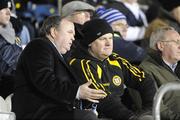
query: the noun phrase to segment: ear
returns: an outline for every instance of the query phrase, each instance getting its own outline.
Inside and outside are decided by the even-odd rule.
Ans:
[[[156,45],[158,50],[163,51],[164,47],[164,43],[162,42],[157,42],[157,44]]]
[[[55,37],[57,33],[55,32],[57,32],[55,28],[53,26],[50,30],[50,33],[53,38],[55,38]]]
[[[93,46],[92,45],[91,42],[88,46],[89,47]]]

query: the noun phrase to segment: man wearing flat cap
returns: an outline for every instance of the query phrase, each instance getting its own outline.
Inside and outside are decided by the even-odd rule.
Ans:
[[[79,83],[82,84],[88,81],[93,81],[91,87],[94,88],[103,90],[107,95],[107,97],[101,100],[100,100],[99,104],[85,101],[79,101],[80,104],[79,109],[89,109],[95,112],[99,117],[103,117],[110,118],[114,120],[152,120],[150,113],[152,107],[153,97],[155,93],[155,89],[153,81],[147,77],[143,71],[132,65],[125,59],[112,52],[113,48],[113,31],[111,27],[105,20],[101,19],[93,19],[93,20],[86,22],[82,28],[83,38],[80,42],[77,50],[72,54],[72,58],[69,62],[70,68],[75,72],[79,79]],[[136,114],[131,108],[128,108],[122,100],[122,95],[123,97],[124,92],[127,87],[133,88],[139,91],[143,99],[142,98],[143,107],[141,113]]]
[[[76,49],[77,44],[79,44],[79,39],[83,38],[82,37],[81,28],[82,30],[82,25],[86,22],[90,20],[95,10],[95,8],[89,4],[85,2],[79,1],[71,1],[73,2],[69,2],[65,4],[62,8],[62,17],[64,17],[69,20],[72,21],[75,25],[75,41],[72,46],[70,51],[68,52],[64,55],[65,59],[70,59],[69,57],[72,52],[73,52],[75,48]]]
[[[75,23],[83,25],[85,22],[89,21],[93,12],[94,10],[95,12],[95,8],[89,4],[81,1],[74,1],[70,2],[64,5],[62,9],[62,17],[66,17],[67,18],[71,21]]]

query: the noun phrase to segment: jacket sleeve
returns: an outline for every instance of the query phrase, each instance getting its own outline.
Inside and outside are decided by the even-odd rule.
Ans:
[[[168,108],[168,106],[166,106],[162,101],[160,107],[161,105],[161,109],[159,110],[161,110],[160,114],[161,112],[161,117],[162,119],[175,120],[179,120],[180,118],[180,113],[175,112]],[[152,74],[154,73],[152,73],[141,64],[141,66],[147,73],[152,80],[157,81],[157,78]],[[156,82],[155,81],[156,91],[158,88],[158,86]]]
[[[6,41],[5,39],[1,38],[0,49],[1,53],[0,51],[0,57],[1,61],[0,65],[0,69],[2,73],[9,74],[13,73],[16,68],[16,66],[17,62],[22,50],[20,47],[15,44],[11,44]]]

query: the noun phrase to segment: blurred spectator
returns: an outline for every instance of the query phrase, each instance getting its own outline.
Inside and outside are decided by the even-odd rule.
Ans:
[[[118,53],[121,57],[125,58],[131,62],[136,64],[141,62],[145,56],[146,54],[145,50],[142,48],[138,46],[134,43],[130,41],[126,41],[124,40],[126,37],[128,26],[127,22],[126,17],[124,14],[117,10],[112,8],[108,9],[103,8],[105,7],[101,7],[96,10],[98,12],[96,12],[100,19],[105,19],[111,26],[114,32],[113,45],[113,52]]]
[[[146,72],[151,76],[151,78],[155,80],[158,88],[164,84],[171,82],[176,82],[180,83],[180,36],[178,32],[171,27],[160,27],[153,32],[150,38],[150,48],[148,52],[148,55],[145,59],[140,65],[144,70]],[[180,91],[173,91],[165,94],[161,107],[161,119],[164,120],[180,120]]]
[[[93,14],[93,10],[94,12],[95,8],[89,4],[81,1],[73,1],[71,2],[70,2],[64,5],[62,9],[62,17],[65,17],[71,21],[75,23],[83,25],[87,20],[88,22]]]
[[[16,42],[20,39],[17,37],[15,37],[15,33],[10,23],[10,19],[11,11],[10,13],[11,1],[9,0],[1,0],[0,3],[0,80],[1,84],[0,96],[1,94],[4,98],[5,97],[11,93],[13,92],[13,76],[16,69],[16,65],[20,54],[22,50],[21,49],[17,44],[19,44]],[[6,84],[3,84],[4,83]]]
[[[141,44],[142,47],[147,50],[149,47],[149,40],[152,33],[154,31],[159,28],[164,26],[168,26],[167,22],[166,24],[165,21],[160,20],[162,19],[157,18],[151,22],[147,28],[146,31],[144,38],[144,39]]]
[[[165,26],[169,26],[173,27],[176,31],[180,33],[180,1],[178,0],[159,0],[160,3],[159,4],[157,3],[153,3],[155,4],[153,8],[152,9],[154,9],[153,11],[156,11],[157,16],[152,21],[149,25],[146,30],[145,37],[144,42],[143,40],[143,45],[141,46],[148,47],[149,45],[149,39],[152,32],[160,27]],[[150,11],[148,12],[152,12],[152,11],[150,8]],[[160,5],[161,7],[158,6]],[[157,4],[159,5],[156,5]]]
[[[20,42],[17,44],[23,49],[24,49],[26,45],[30,42],[30,34],[28,28],[23,24],[24,23],[20,20],[21,19],[16,16],[14,17],[13,15],[10,20],[11,24],[12,22],[13,29],[14,27],[16,37],[20,38],[18,39],[20,40],[16,42]]]
[[[149,7],[146,11],[145,13],[148,21],[148,23],[150,23],[158,16],[158,12],[160,4],[159,4],[158,0],[154,1],[150,6],[149,4]]]
[[[172,1],[168,0],[159,0],[159,1],[162,6],[162,7],[165,11],[164,10],[165,14],[167,11],[166,17],[168,18],[169,16],[169,21],[166,21],[170,24],[169,25],[173,27],[177,30],[178,30],[179,33],[180,31],[180,1],[178,0],[170,0]],[[173,25],[173,22],[174,24],[176,23],[177,25]],[[172,18],[172,22],[171,20]],[[174,19],[174,22],[173,21]],[[177,28],[179,29],[176,29]]]
[[[3,28],[3,32],[4,30],[3,34],[5,34],[5,36],[9,36],[10,39],[8,39],[12,42],[11,43],[17,42],[15,43],[20,47],[25,48],[22,46],[25,46],[30,40],[29,30],[27,28],[23,23],[17,16],[16,13],[16,9],[14,4],[14,0],[11,0],[11,16],[9,24],[12,24],[10,27],[8,27],[9,25],[8,26]]]
[[[71,2],[70,2],[66,4],[62,7],[62,17],[64,17],[69,20],[73,22],[75,25],[75,41],[72,46],[71,50],[64,55],[65,59],[69,59],[70,55],[74,50],[79,43],[79,39],[83,38],[82,37],[81,28],[82,30],[82,25],[86,22],[90,20],[94,13],[95,9],[94,7],[87,3],[80,1],[73,1]]]
[[[144,13],[140,8],[138,3],[137,0],[114,0],[110,2],[108,2],[110,3],[105,6],[108,8],[114,8],[119,10],[120,11],[126,16],[128,25],[129,25],[126,38],[125,40],[132,41],[134,41],[139,40],[144,38],[145,30],[145,29],[148,25],[146,17]]]

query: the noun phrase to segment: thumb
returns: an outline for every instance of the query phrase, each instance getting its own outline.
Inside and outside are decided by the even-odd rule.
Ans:
[[[90,81],[86,82],[85,85],[90,86],[92,83],[91,79]]]

